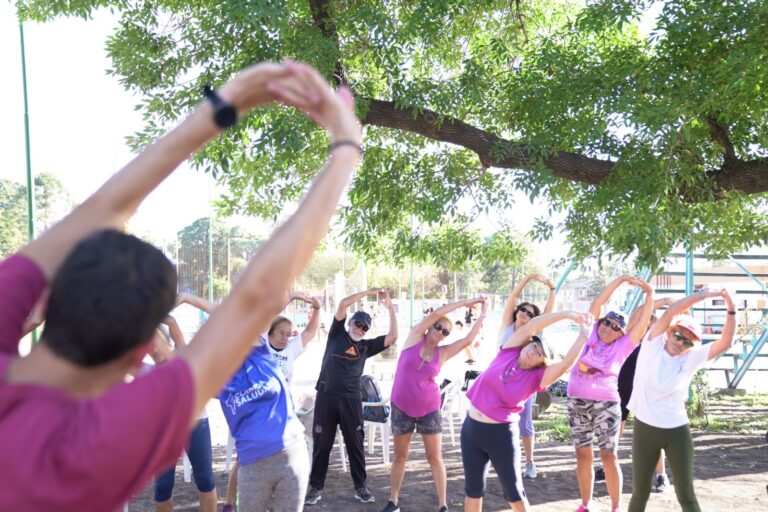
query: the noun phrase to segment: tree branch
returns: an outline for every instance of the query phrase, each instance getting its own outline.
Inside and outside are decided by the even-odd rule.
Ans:
[[[446,142],[466,148],[476,153],[482,165],[486,167],[511,168],[540,171],[536,156],[531,152],[526,144],[508,140],[449,116],[443,116],[429,109],[413,110],[396,107],[393,101],[369,100],[369,109],[361,123],[415,133],[436,141]],[[768,191],[768,159],[759,159],[747,161],[737,159],[734,154],[733,158],[727,158],[723,166],[708,173],[718,191],[738,190],[750,194]],[[555,152],[541,162],[556,176],[571,181],[592,185],[602,184],[607,178],[616,162],[568,152]]]
[[[717,142],[721,145],[725,152],[724,158],[726,162],[732,161],[736,161],[737,159],[734,147],[730,140],[727,128],[720,124],[713,117],[705,117],[713,138]]]
[[[332,16],[332,8],[330,0],[309,0],[309,4],[313,19],[313,25],[320,30],[323,36],[334,43],[338,52],[340,50],[340,46],[336,24]],[[335,63],[334,82],[336,86],[347,84],[346,74],[342,63],[339,58]]]

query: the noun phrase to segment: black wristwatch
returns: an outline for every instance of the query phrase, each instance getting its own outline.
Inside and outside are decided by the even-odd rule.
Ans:
[[[214,120],[217,125],[218,126],[225,129],[234,126],[237,121],[237,112],[234,106],[221,98],[211,86],[207,85],[203,87],[203,94],[211,104],[214,110]]]
[[[730,315],[736,315],[736,311],[728,311],[727,314]]]

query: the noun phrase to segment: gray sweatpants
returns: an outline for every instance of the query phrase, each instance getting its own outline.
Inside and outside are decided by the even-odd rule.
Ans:
[[[239,512],[264,512],[272,502],[270,509],[274,512],[298,512],[302,510],[309,477],[309,459],[306,444],[302,438],[288,447],[277,453],[253,463],[240,465],[238,482]]]

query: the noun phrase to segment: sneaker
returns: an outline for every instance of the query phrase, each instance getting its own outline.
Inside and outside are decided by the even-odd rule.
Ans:
[[[399,506],[395,504],[390,500],[388,500],[386,505],[385,506],[380,512],[399,512],[400,510]]]
[[[375,502],[375,498],[366,487],[362,487],[355,490],[355,498],[359,500],[364,503],[371,503]]]
[[[669,482],[668,478],[666,474],[659,474],[655,477],[652,488],[653,492],[662,493],[666,491],[669,486]]]
[[[437,511],[440,512],[449,512],[447,506],[443,506]]]
[[[585,506],[582,504],[578,505],[580,506],[573,512],[589,512],[589,509]]]
[[[222,507],[221,512],[235,512],[235,509],[233,504],[224,504]]]
[[[601,467],[597,467],[594,472],[595,478],[595,483],[604,483],[605,481],[605,473],[603,468]]]
[[[533,479],[537,477],[537,471],[535,463],[532,461],[526,463],[524,473],[524,477],[527,478]]]
[[[305,505],[312,505],[317,504],[317,502],[321,500],[321,489],[310,488],[305,498]]]

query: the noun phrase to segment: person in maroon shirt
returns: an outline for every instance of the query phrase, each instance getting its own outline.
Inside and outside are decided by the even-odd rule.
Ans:
[[[361,128],[354,114],[352,96],[346,88],[334,93],[324,79],[310,66],[289,62],[283,64],[263,63],[244,70],[175,128],[148,147],[63,220],[0,264],[0,452],[1,510],[48,511],[116,510],[150,478],[177,459],[200,412],[242,363],[256,338],[282,308],[285,291],[305,266],[325,232],[344,189],[361,156]],[[174,305],[176,277],[172,264],[156,248],[119,230],[143,200],[174,168],[242,114],[259,105],[278,100],[305,112],[330,134],[329,158],[294,215],[261,246],[230,293],[189,344],[173,360],[127,384],[123,382],[127,372],[138,365],[150,347],[155,329]],[[41,341],[23,359],[17,353],[26,320],[47,284],[51,284]]]

